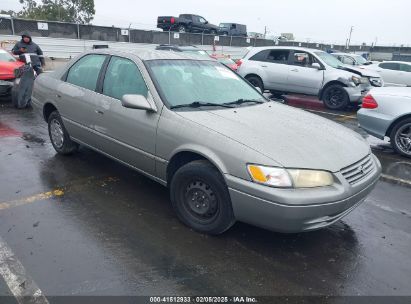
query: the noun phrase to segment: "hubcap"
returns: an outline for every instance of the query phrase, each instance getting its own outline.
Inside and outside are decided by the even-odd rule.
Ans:
[[[64,135],[62,127],[59,121],[55,119],[53,119],[50,124],[50,128],[51,140],[52,140],[54,145],[58,148],[60,148],[63,146],[64,142]]]
[[[185,33],[185,28],[184,27],[180,27],[179,30],[180,33]]]
[[[399,128],[396,134],[396,138],[395,138],[397,146],[402,152],[408,155],[411,155],[411,123],[408,123]]]
[[[213,219],[216,215],[218,210],[218,206],[217,199],[210,186],[202,181],[194,181],[189,184],[186,188],[185,195],[185,206],[187,211],[193,216],[198,219],[203,220],[209,220]]]

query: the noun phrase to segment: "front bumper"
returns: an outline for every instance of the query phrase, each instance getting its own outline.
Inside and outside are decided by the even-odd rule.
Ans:
[[[362,99],[368,92],[371,88],[371,86],[357,85],[359,86],[351,87],[344,87],[344,88],[348,94],[351,103],[353,103],[360,102]]]
[[[335,173],[336,180],[335,184],[329,187],[306,189],[281,189],[264,186],[231,176],[226,176],[226,179],[230,194],[235,218],[240,221],[274,231],[288,233],[295,233],[319,229],[331,225],[349,213],[364,201],[367,196],[375,186],[381,173],[381,166],[377,158],[373,156],[375,167],[373,171],[364,179],[354,185],[350,185],[340,173]]]
[[[9,95],[13,86],[13,81],[1,80],[0,81],[0,96],[2,96]]]

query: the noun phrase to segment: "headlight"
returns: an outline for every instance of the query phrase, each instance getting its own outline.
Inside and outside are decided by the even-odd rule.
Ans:
[[[363,84],[367,84],[369,83],[369,79],[366,77],[360,77],[362,78],[354,76],[353,76],[352,75],[351,80],[355,85]]]
[[[269,167],[257,165],[248,165],[247,168],[250,175],[254,182],[274,187],[285,188],[310,188],[328,186],[333,184],[334,180],[332,174],[325,171],[298,169],[286,169],[273,167]]]

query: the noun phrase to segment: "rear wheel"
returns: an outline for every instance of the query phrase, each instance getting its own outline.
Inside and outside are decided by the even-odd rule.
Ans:
[[[53,111],[50,115],[48,119],[48,129],[51,142],[55,150],[60,154],[66,155],[71,154],[78,149],[78,144],[72,141],[67,131],[64,126],[60,115],[57,111]]]
[[[246,76],[245,79],[251,83],[254,86],[258,88],[260,88],[261,92],[264,92],[264,86],[262,81],[260,77],[251,75],[253,76]]]
[[[407,157],[411,157],[411,118],[409,118],[401,121],[396,124],[393,129],[390,135],[391,144],[394,150],[400,154]]]
[[[197,231],[210,234],[221,234],[232,226],[235,221],[228,189],[223,178],[218,170],[210,163],[204,160],[200,160],[191,162],[179,168],[171,180],[170,193],[172,205],[178,217],[183,223]]]
[[[346,108],[348,106],[349,102],[349,98],[348,93],[347,93],[342,85],[335,84],[329,86],[324,90],[323,97],[323,102],[325,106],[329,109],[336,110],[342,110]]]

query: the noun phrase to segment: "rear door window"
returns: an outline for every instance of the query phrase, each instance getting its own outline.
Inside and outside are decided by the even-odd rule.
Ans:
[[[269,62],[281,64],[288,64],[288,60],[290,52],[289,50],[271,50],[268,55],[267,60]]]
[[[110,61],[104,78],[103,89],[103,94],[111,97],[117,99],[122,100],[123,95],[130,94],[142,95],[146,97],[148,96],[148,89],[146,85],[142,75],[135,63],[129,59],[118,57],[113,56]]]
[[[384,69],[393,70],[400,70],[400,65],[398,63],[386,62],[387,63],[383,63],[379,64],[379,67]]]
[[[70,69],[67,75],[66,82],[94,91],[96,88],[98,78],[102,67],[104,62],[107,57],[106,55],[100,55],[94,54],[92,55],[87,55],[83,57],[74,64]]]
[[[406,72],[411,72],[411,65],[404,64],[400,64],[400,70]]]

